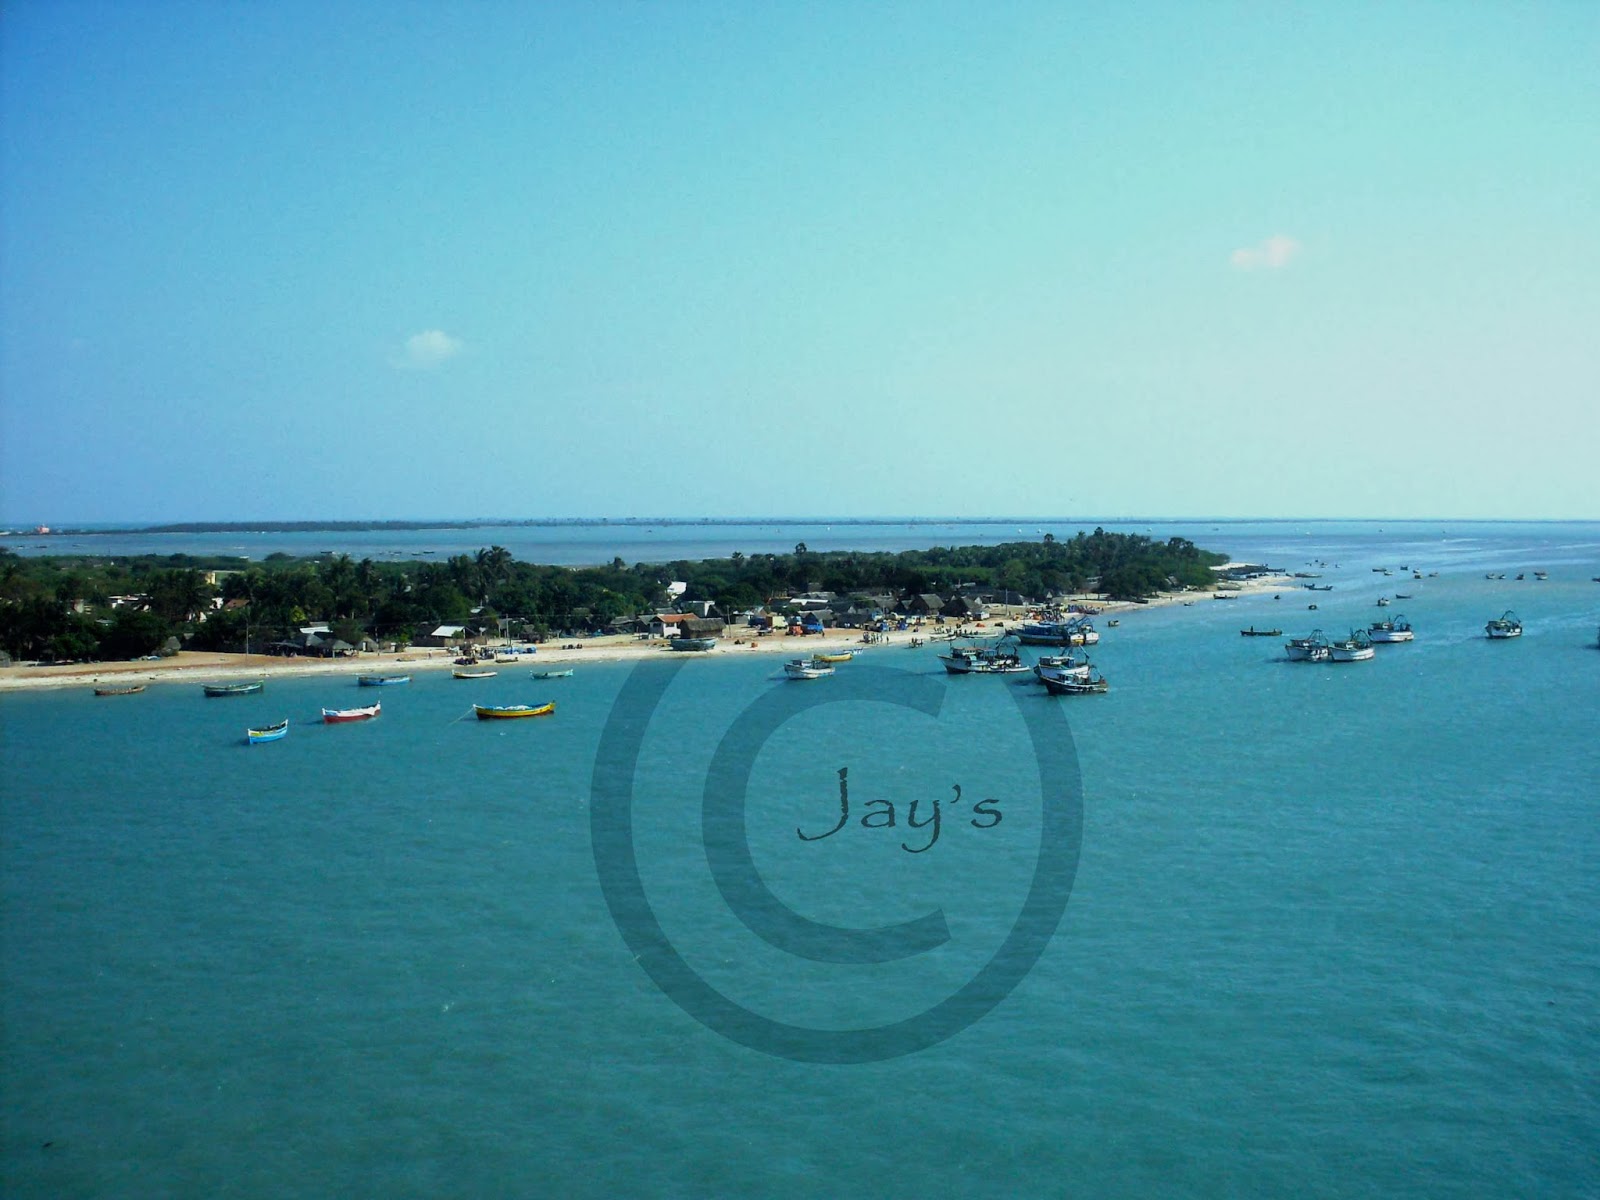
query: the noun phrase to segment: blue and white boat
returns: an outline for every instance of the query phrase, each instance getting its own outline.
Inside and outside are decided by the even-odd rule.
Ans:
[[[1022,643],[1031,645],[1084,646],[1095,644],[1099,641],[1099,635],[1089,617],[1076,617],[1064,620],[1047,620],[1025,623],[1014,633]]]
[[[260,728],[247,728],[247,744],[253,744],[262,743],[280,740],[286,736],[289,728],[289,720],[286,718],[276,724]]]

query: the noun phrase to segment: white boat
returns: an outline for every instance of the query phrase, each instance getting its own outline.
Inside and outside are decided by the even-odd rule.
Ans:
[[[1034,673],[1041,684],[1048,685],[1052,682],[1058,682],[1066,680],[1088,680],[1092,677],[1093,667],[1086,661],[1070,665],[1035,665]]]
[[[812,680],[834,675],[834,667],[830,664],[818,662],[813,659],[795,659],[784,663],[784,670],[787,677],[792,680]]]
[[[1376,606],[1390,606],[1390,599],[1381,596],[1376,602]]]
[[[370,706],[345,709],[330,709],[325,707],[321,709],[322,720],[326,723],[345,723],[368,720],[377,717],[381,714],[381,702]]]
[[[983,647],[958,647],[949,654],[938,656],[949,674],[1000,674],[1028,672],[1031,668],[1022,662],[1016,650],[1006,645],[1007,638],[991,646]]]
[[[1329,656],[1329,642],[1319,628],[1306,638],[1292,639],[1286,643],[1286,653],[1289,661],[1326,661]]]
[[[1414,632],[1404,616],[1397,616],[1393,619],[1371,624],[1368,630],[1368,636],[1373,643],[1394,643],[1414,641]]]
[[[1370,660],[1375,657],[1375,650],[1372,641],[1364,630],[1354,630],[1348,639],[1331,642],[1329,646],[1329,661],[1338,662],[1350,662]]]
[[[1499,618],[1493,619],[1486,624],[1486,634],[1489,639],[1506,639],[1520,637],[1523,631],[1522,624],[1513,612],[1508,610]]]

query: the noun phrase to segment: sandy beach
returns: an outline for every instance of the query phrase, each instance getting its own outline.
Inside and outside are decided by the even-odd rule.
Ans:
[[[457,655],[453,650],[414,648],[392,653],[369,653],[334,659],[186,651],[159,661],[41,664],[20,663],[0,670],[0,692],[102,685],[201,683],[298,676],[405,673],[450,669]],[[533,653],[518,653],[515,663],[502,664],[501,670],[565,669],[582,663],[633,660],[673,653],[661,638],[642,639],[633,634],[541,643]],[[712,650],[695,654],[702,659],[757,654],[789,658],[870,645],[861,630],[835,629],[820,635],[797,636],[731,629]],[[1097,609],[1102,630],[1107,618],[1126,619],[1151,609],[1187,603],[1212,605],[1214,595],[1257,595],[1264,592],[1281,593],[1295,587],[1289,576],[1276,576],[1242,583],[1237,591],[1164,593],[1143,604],[1103,601],[1093,597],[1080,597],[1073,602]],[[924,621],[919,628],[890,633],[874,646],[906,647],[914,636],[926,639],[960,629],[979,637],[994,637],[1027,618],[1027,610],[998,608],[987,621],[966,623]]]

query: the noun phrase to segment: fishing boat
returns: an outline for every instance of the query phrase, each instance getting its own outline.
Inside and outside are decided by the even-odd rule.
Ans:
[[[573,669],[570,668],[562,670],[535,671],[531,673],[533,679],[547,680],[572,677],[574,673]]]
[[[1306,590],[1319,591],[1329,591],[1333,590],[1333,585],[1313,585],[1309,584],[1305,585]]]
[[[1058,656],[1042,656],[1032,669],[1038,682],[1046,684],[1051,680],[1072,679],[1086,680],[1091,677],[1092,667],[1087,659],[1078,659],[1069,654]]]
[[[1072,645],[1085,646],[1099,642],[1099,634],[1088,617],[1078,617],[1066,620],[1049,620],[1025,623],[1017,629],[1016,636],[1022,644],[1039,645]]]
[[[1385,597],[1380,597],[1376,602],[1376,606],[1385,607],[1390,605],[1390,600]]]
[[[1109,684],[1103,675],[1093,674],[1087,677],[1045,677],[1043,681],[1050,695],[1071,695],[1102,694],[1108,691]]]
[[[204,694],[208,697],[226,697],[247,695],[261,692],[264,687],[264,681],[227,684],[207,684],[203,685]]]
[[[1373,643],[1395,643],[1414,641],[1414,632],[1404,616],[1397,616],[1391,620],[1373,623],[1369,626],[1368,635]]]
[[[849,662],[856,657],[857,652],[853,650],[845,650],[813,654],[813,661],[820,663],[831,664]]]
[[[556,711],[554,701],[538,706],[522,704],[504,705],[496,706],[474,705],[474,710],[479,720],[512,719],[534,717],[549,715]]]
[[[1327,661],[1329,657],[1329,642],[1320,629],[1313,631],[1308,637],[1289,640],[1286,644],[1287,658],[1291,661]]]
[[[1404,600],[1413,598],[1413,594],[1408,594],[1396,593],[1394,598],[1398,600]]]
[[[1247,629],[1239,631],[1241,636],[1254,637],[1277,637],[1282,636],[1282,629],[1257,630],[1252,626]]]
[[[1365,630],[1353,630],[1347,639],[1330,642],[1329,647],[1329,660],[1335,662],[1350,662],[1370,660],[1375,657],[1375,650],[1371,639]]]
[[[834,666],[812,659],[793,659],[784,664],[785,675],[792,680],[810,680],[824,678],[834,673]]]
[[[1485,626],[1487,637],[1491,639],[1506,639],[1520,637],[1523,631],[1522,624],[1513,612],[1507,610],[1501,617],[1489,621]]]
[[[370,706],[345,709],[335,709],[323,708],[321,712],[324,723],[344,723],[369,720],[378,717],[381,713],[381,702]]]
[[[949,654],[938,656],[949,674],[1003,674],[1028,672],[1031,668],[1022,662],[1014,646],[1006,644],[1013,639],[1009,635],[991,646],[979,647],[957,647]]]
[[[359,686],[367,687],[392,686],[407,684],[411,681],[411,675],[361,675],[357,680]]]
[[[95,687],[93,692],[97,696],[107,696],[137,694],[146,690],[146,685],[140,684],[133,685],[114,685]]]
[[[478,679],[496,676],[498,671],[490,668],[470,667],[455,667],[452,671],[452,677],[459,679]]]
[[[289,722],[287,718],[275,724],[261,728],[247,728],[247,743],[252,744],[280,740],[286,736],[289,726]]]
[[[711,651],[715,646],[718,639],[709,637],[676,637],[668,640],[668,645],[672,651],[698,652]]]

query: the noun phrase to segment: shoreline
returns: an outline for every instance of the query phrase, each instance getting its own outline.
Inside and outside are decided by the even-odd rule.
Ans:
[[[451,668],[459,652],[449,649],[412,648],[406,651],[369,653],[334,659],[182,651],[165,660],[48,665],[24,663],[0,669],[0,693],[111,685],[235,682],[246,679],[413,673]],[[933,632],[967,628],[975,637],[993,637],[1026,619],[1026,610],[997,608],[991,619],[969,623],[923,621],[920,627],[887,634],[888,641],[868,644],[861,630],[834,629],[820,635],[793,636],[774,632],[764,636],[754,630],[721,637],[713,650],[693,654],[698,659],[760,654],[790,658],[822,651],[907,646],[912,637],[931,639]],[[553,667],[560,670],[586,662],[634,661],[672,652],[663,638],[641,639],[636,635],[609,635],[538,646],[534,654],[518,654],[516,663],[499,664],[509,669]],[[1216,595],[1251,596],[1293,588],[1293,579],[1286,575],[1244,582],[1237,590],[1161,593],[1144,603],[1102,601],[1093,597],[1077,597],[1070,602],[1097,607],[1096,621],[1187,603],[1209,602]]]

